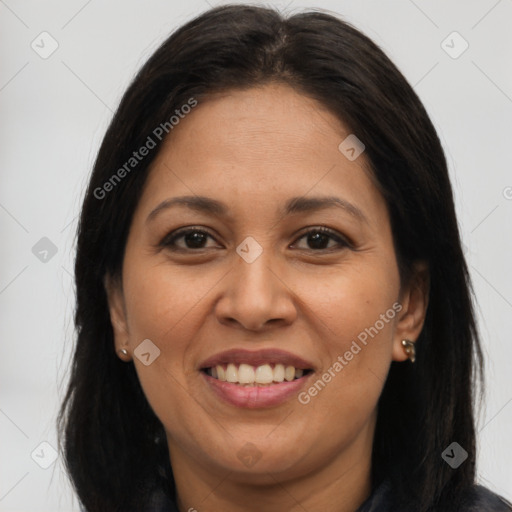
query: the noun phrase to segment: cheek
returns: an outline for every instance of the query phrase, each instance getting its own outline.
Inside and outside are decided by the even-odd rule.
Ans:
[[[130,276],[126,281],[125,294],[127,307],[130,336],[132,340],[148,338],[154,339],[156,343],[162,343],[166,340],[173,339],[173,351],[179,348],[180,342],[187,330],[191,325],[190,319],[194,317],[194,308],[214,286],[216,281],[213,276],[203,272],[198,280],[198,273],[192,270],[160,263],[152,266],[138,265],[134,262],[127,262],[125,275]]]
[[[298,398],[312,424],[318,422],[318,428],[328,428],[332,438],[337,437],[342,445],[350,438],[355,438],[372,418],[384,385],[391,361],[393,336],[397,312],[393,307],[398,293],[395,287],[381,286],[379,281],[368,275],[354,275],[341,278],[324,289],[317,287],[315,294],[317,304],[322,306],[315,310],[317,332],[322,331],[322,367],[317,376]],[[332,448],[327,440],[321,440],[318,445],[327,451]]]
[[[186,425],[192,424],[201,413],[187,391],[187,376],[185,363],[188,352],[193,346],[192,342],[199,323],[198,313],[200,301],[214,285],[214,280],[196,278],[198,272],[160,263],[152,265],[132,257],[126,259],[124,271],[125,278],[124,287],[128,321],[130,346],[132,353],[143,340],[148,339],[155,344],[159,351],[158,355],[150,365],[145,365],[134,356],[135,368],[142,388],[149,403],[163,424],[174,432],[182,432]],[[173,413],[180,406],[180,417]],[[182,409],[181,404],[190,404]]]
[[[396,311],[393,307],[399,296],[399,285],[398,274],[393,271],[393,267],[389,268],[383,264],[372,266],[355,266],[343,272],[332,272],[328,279],[323,280],[317,280],[314,286],[305,284],[303,289],[309,303],[320,320],[328,327],[328,338],[343,349],[346,343],[359,338],[364,343],[365,335],[372,338],[379,336],[381,339],[390,338],[396,315]]]
[[[315,311],[317,330],[322,331],[323,366],[318,377],[321,381],[309,388],[303,398],[303,403],[308,402],[321,415],[347,417],[363,421],[375,406],[384,384],[392,357],[393,337],[399,306],[397,299],[399,295],[399,279],[396,267],[386,265],[383,259],[378,264],[352,269],[336,275],[323,287],[317,283],[314,293],[310,291],[310,303],[316,305]]]

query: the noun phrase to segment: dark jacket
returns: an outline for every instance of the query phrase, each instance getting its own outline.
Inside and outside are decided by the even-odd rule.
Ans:
[[[512,512],[512,505],[489,490],[481,486],[475,486],[471,494],[467,498],[467,503],[464,504],[463,512]],[[406,509],[398,510],[390,505],[392,493],[388,482],[385,482],[378,486],[367,500],[354,512],[416,512],[410,509]],[[152,502],[145,512],[179,512],[177,507],[170,497],[159,491],[153,495]],[[199,512],[201,511],[200,503],[196,505]]]

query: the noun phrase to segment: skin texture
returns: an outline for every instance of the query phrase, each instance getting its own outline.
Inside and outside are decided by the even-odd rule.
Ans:
[[[354,511],[370,494],[371,449],[376,417],[376,406],[392,360],[408,362],[400,340],[416,340],[423,325],[428,297],[428,276],[424,265],[418,264],[415,276],[409,283],[400,283],[386,203],[370,178],[364,153],[350,162],[337,147],[352,132],[320,104],[283,84],[272,85],[220,94],[202,103],[175,126],[155,160],[132,223],[125,254],[121,281],[106,279],[116,350],[127,348],[149,402],[166,429],[181,510],[273,511],[318,510]],[[316,373],[309,378],[306,390],[345,353],[363,330],[371,326],[397,302],[403,307],[355,356],[308,404],[301,404],[295,396],[282,405],[261,409],[245,410],[218,400],[198,369],[203,360],[230,348],[282,348],[311,362]],[[364,221],[338,207],[283,216],[280,210],[291,196],[334,196],[347,200],[364,214]],[[182,207],[163,209],[148,222],[147,217],[163,200],[182,195],[205,195],[228,204],[228,217],[211,216]],[[209,232],[200,249],[181,238],[175,241],[181,253],[159,245],[168,234],[188,225]],[[304,232],[324,225],[351,242],[348,246],[328,237],[319,250]],[[160,356],[147,367],[132,353],[144,339],[149,339],[160,349]],[[255,239],[264,252],[249,264],[235,250],[248,235]],[[248,441],[255,446],[260,459],[248,468],[239,457]]]

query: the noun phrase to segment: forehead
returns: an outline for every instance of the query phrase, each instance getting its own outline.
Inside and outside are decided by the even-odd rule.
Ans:
[[[228,152],[233,161],[249,161],[256,158],[260,159],[265,165],[283,158],[300,161],[306,154],[308,159],[317,159],[326,151],[337,156],[339,142],[350,133],[348,128],[334,115],[318,102],[283,84],[271,84],[251,89],[236,90],[215,94],[202,102],[173,129],[166,141],[163,152],[171,146],[187,149],[194,147],[196,156],[205,156]]]
[[[175,126],[164,142],[152,166],[141,202],[156,203],[174,195],[213,195],[232,205],[236,198],[244,197],[241,204],[247,207],[255,204],[284,203],[288,197],[342,194],[345,200],[363,202],[366,207],[383,207],[383,199],[373,184],[367,160],[363,152],[356,160],[349,160],[338,146],[351,134],[350,129],[323,105],[285,85],[273,84],[251,89],[230,91],[212,96],[201,102]]]

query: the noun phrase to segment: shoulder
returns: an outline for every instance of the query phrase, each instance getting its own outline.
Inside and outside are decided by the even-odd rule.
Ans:
[[[496,494],[487,488],[480,485],[475,485],[469,493],[466,501],[462,510],[464,512],[512,512],[512,504],[510,503],[502,497]]]
[[[494,493],[487,488],[479,485],[474,485],[467,493],[462,502],[453,503],[453,510],[459,512],[512,512],[512,505],[502,497]],[[410,506],[404,504],[398,508],[394,502],[394,495],[392,487],[389,481],[384,481],[376,488],[372,494],[356,512],[398,512],[413,512]],[[437,510],[434,506],[433,510]]]

